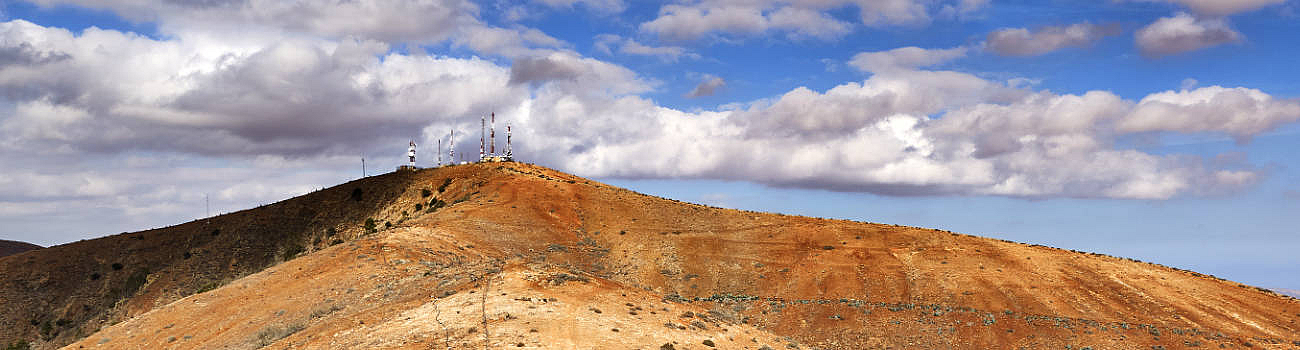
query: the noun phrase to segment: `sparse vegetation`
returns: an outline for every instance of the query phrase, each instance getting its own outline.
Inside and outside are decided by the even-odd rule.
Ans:
[[[283,260],[287,261],[292,259],[296,257],[303,252],[304,252],[305,248],[297,243],[289,243],[284,249]]]
[[[214,282],[209,282],[199,287],[199,289],[194,293],[198,294],[213,290],[221,286],[221,283],[216,281],[212,281]]]
[[[432,195],[432,191],[430,189],[426,188],[422,189],[421,190],[421,194],[422,198],[426,198]]]
[[[284,327],[269,326],[259,331],[256,337],[256,342],[259,348],[264,347],[295,333],[305,328],[305,326],[299,323],[295,323]]]
[[[136,291],[140,288],[147,282],[147,278],[150,272],[147,268],[141,268],[136,270],[133,274],[128,277],[123,287],[123,295],[128,297],[134,295]]]
[[[363,191],[362,189],[358,187],[359,188],[355,188],[351,191],[350,198],[354,201],[361,201],[363,198]]]
[[[374,233],[377,231],[376,222],[373,218],[367,218],[365,222],[364,227],[365,231],[367,234]]]
[[[444,181],[437,189],[438,193],[441,193],[445,191],[446,187],[450,185],[452,181],[451,177],[444,180]]]
[[[8,344],[5,348],[5,350],[29,350],[31,347],[29,343],[25,340],[21,340]]]
[[[423,208],[423,203],[416,203],[415,206],[414,211],[417,212],[421,211]]]

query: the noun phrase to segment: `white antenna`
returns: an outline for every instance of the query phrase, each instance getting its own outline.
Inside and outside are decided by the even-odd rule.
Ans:
[[[408,156],[409,158],[410,166],[414,167],[416,163],[415,164],[416,156],[416,144],[412,141],[414,140],[410,140],[409,143]]]
[[[481,128],[480,151],[480,161],[483,161],[485,154],[485,147],[486,125],[486,117],[481,117]]]
[[[438,149],[436,153],[438,158],[437,159],[437,166],[441,166],[442,165],[441,146],[441,140],[439,137],[438,142]]]
[[[494,111],[491,115],[490,134],[489,133],[490,141],[490,150],[489,154],[492,156],[496,156],[495,149],[495,116]]]
[[[209,195],[205,193],[205,216],[207,219],[207,224],[210,224],[211,215],[210,214],[210,204]]]
[[[511,125],[507,123],[507,136],[506,155],[507,159],[512,157],[511,138]]]
[[[452,129],[449,138],[449,160],[454,166],[456,163],[456,159],[454,151],[454,129]]]

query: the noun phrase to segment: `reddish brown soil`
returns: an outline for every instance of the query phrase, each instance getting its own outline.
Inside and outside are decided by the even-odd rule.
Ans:
[[[150,274],[143,292],[127,300],[144,310],[71,344],[71,348],[378,348],[625,348],[726,349],[1001,348],[1139,349],[1216,348],[1300,349],[1300,301],[1213,277],[1130,260],[918,228],[727,210],[651,197],[531,165],[516,163],[486,163],[399,174],[392,194],[364,215],[394,224],[337,246],[309,246],[305,254],[202,294],[139,302],[157,282],[177,279],[161,272]],[[426,209],[431,199],[449,204],[435,211],[415,210],[416,202]],[[0,260],[0,269],[21,269],[8,258]],[[322,211],[338,211],[336,203],[320,203]]]

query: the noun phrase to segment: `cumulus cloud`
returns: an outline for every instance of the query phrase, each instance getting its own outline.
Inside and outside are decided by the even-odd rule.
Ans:
[[[624,67],[590,58],[581,57],[571,53],[557,52],[543,56],[522,58],[514,60],[510,68],[509,80],[510,84],[531,84],[535,86],[547,83],[551,85],[562,85],[574,92],[583,91],[584,94],[592,92],[614,95],[633,94],[648,91],[654,84],[641,78],[636,73]]]
[[[1024,28],[1004,28],[996,30],[987,35],[986,42],[987,48],[996,53],[1007,56],[1034,56],[1046,54],[1067,47],[1089,47],[1104,36],[1115,35],[1119,33],[1119,27],[1115,25],[1096,25],[1085,22],[1064,26],[1052,26],[1040,28],[1032,32]]]
[[[832,41],[849,33],[854,29],[854,23],[839,20],[829,14],[830,11],[847,8],[857,8],[860,24],[875,27],[921,25],[930,23],[935,13],[953,16],[969,14],[987,6],[988,0],[931,1],[901,0],[868,1],[842,0],[795,2],[775,0],[711,0],[696,2],[663,5],[656,19],[640,24],[640,30],[671,40],[688,40],[717,35],[758,35],[772,32],[785,34],[794,39],[807,38]]]
[[[207,192],[234,209],[311,190],[312,186],[334,184],[358,175],[357,156],[366,156],[372,168],[401,163],[406,140],[415,137],[425,153],[451,129],[457,130],[458,153],[472,153],[478,119],[491,112],[514,125],[514,151],[519,158],[587,176],[645,178],[705,178],[753,181],[761,184],[900,195],[995,195],[1025,197],[1163,198],[1240,188],[1258,180],[1254,169],[1221,166],[1192,156],[1153,154],[1116,145],[1115,138],[1132,132],[1220,132],[1246,135],[1294,120],[1295,101],[1275,99],[1259,91],[1222,92],[1201,107],[1190,97],[1167,98],[1157,93],[1136,103],[1101,90],[1079,94],[1058,94],[960,72],[920,69],[964,56],[965,49],[899,49],[860,55],[853,65],[874,72],[867,80],[844,83],[823,91],[800,87],[776,96],[717,110],[685,111],[665,107],[639,95],[654,90],[657,84],[624,67],[562,50],[517,53],[507,64],[490,60],[392,53],[386,40],[288,35],[236,39],[194,34],[160,40],[94,27],[78,33],[16,20],[0,24],[0,51],[18,57],[0,69],[0,162],[26,171],[6,173],[0,180],[0,220],[12,209],[27,215],[53,212],[58,206],[20,206],[23,201],[55,201],[76,207],[112,207],[143,216],[185,218],[183,208]],[[1200,113],[1213,105],[1213,118],[1269,122],[1215,128],[1169,118],[1180,113]],[[726,83],[707,77],[696,95]],[[139,178],[161,178],[167,180],[139,186]],[[87,171],[66,171],[66,163]]]
[[[62,29],[44,27],[18,20],[0,24],[0,47],[19,47],[24,43],[67,54],[69,58],[57,62],[0,69],[0,92],[13,104],[13,113],[0,120],[0,129],[7,137],[0,146],[12,149],[52,147],[85,152],[115,152],[131,150],[192,152],[199,154],[315,154],[365,146],[364,138],[416,128],[440,119],[490,112],[492,105],[517,103],[523,89],[509,86],[509,70],[483,60],[385,54],[386,44],[370,41],[272,41],[255,48],[234,48],[202,40],[156,40],[110,30],[88,29],[78,35]],[[465,90],[464,86],[496,86],[486,90]]]
[[[1197,14],[1213,16],[1225,16],[1245,12],[1253,11],[1267,6],[1284,3],[1288,0],[1144,0],[1147,1],[1157,1],[1175,3],[1186,7]]]
[[[447,42],[482,53],[510,57],[541,54],[565,47],[566,43],[534,29],[522,27],[504,28],[487,25],[478,18],[479,6],[467,0],[361,0],[353,1],[307,0],[303,1],[245,0],[180,1],[166,0],[119,0],[97,1],[71,0],[36,0],[37,5],[46,6],[72,5],[109,10],[131,20],[157,22],[160,31],[178,37],[219,37],[228,42],[250,38],[277,37],[287,33],[337,40],[377,41],[391,44],[402,43],[429,44]],[[621,3],[616,1],[593,2],[608,4]]]
[[[1165,17],[1137,31],[1135,37],[1137,46],[1145,56],[1156,57],[1193,51],[1242,40],[1242,35],[1230,27],[1225,19],[1208,19],[1198,18],[1186,13],[1180,13],[1172,17]]]
[[[937,65],[945,63],[965,56],[968,50],[964,47],[959,47],[947,49],[925,49],[917,47],[904,47],[886,51],[874,52],[865,52],[857,54],[847,63],[861,71],[878,73],[894,70],[913,70],[917,68]]]
[[[658,18],[640,25],[642,31],[656,34],[663,38],[674,40],[687,40],[699,38],[715,32],[746,35],[756,35],[771,31],[785,31],[796,37],[807,37],[828,40],[840,37],[850,32],[852,28],[851,24],[835,19],[827,14],[810,9],[791,6],[781,6],[774,3],[753,5],[742,4],[692,5],[665,5],[661,10]]]
[[[692,98],[715,95],[716,91],[724,87],[726,84],[725,80],[720,77],[709,75],[705,75],[704,80],[691,91],[684,95],[685,97]]]
[[[593,47],[596,51],[609,55],[616,53],[630,55],[649,56],[656,57],[665,62],[676,62],[681,58],[686,58],[699,59],[700,55],[689,51],[683,47],[673,46],[654,46],[646,45],[629,38],[624,38],[620,36],[611,34],[596,35]]]
[[[1210,86],[1193,90],[1167,91],[1148,95],[1140,101],[1132,114],[1118,125],[1118,130],[1126,132],[1141,132],[1164,131],[1189,133],[1200,132],[1218,132],[1230,135],[1243,142],[1260,133],[1271,130],[1282,124],[1293,123],[1300,119],[1300,100],[1277,99],[1257,89]]]

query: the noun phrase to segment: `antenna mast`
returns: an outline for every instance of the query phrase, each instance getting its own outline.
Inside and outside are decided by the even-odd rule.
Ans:
[[[486,133],[486,118],[481,116],[481,128],[480,151],[480,161],[484,161],[485,151],[485,147],[486,139],[485,141]]]
[[[438,148],[436,153],[438,158],[437,159],[437,166],[441,166],[442,165],[441,146],[441,140],[439,137],[437,144],[438,144]]]
[[[494,111],[491,115],[490,133],[489,135],[491,140],[490,143],[490,156],[496,156],[495,149],[495,116]]]
[[[508,158],[512,158],[511,139],[511,125],[507,123],[507,135],[506,156]]]
[[[456,160],[454,150],[454,129],[452,129],[449,138],[449,162],[454,165],[456,164]]]

